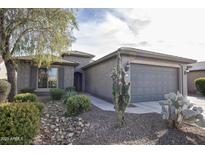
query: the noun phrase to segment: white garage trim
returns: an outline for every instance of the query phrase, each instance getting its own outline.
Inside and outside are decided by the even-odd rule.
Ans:
[[[136,64],[142,64],[147,65],[158,66],[169,67],[180,68],[180,65],[171,63],[159,62],[152,61],[138,60],[134,60],[129,63]]]

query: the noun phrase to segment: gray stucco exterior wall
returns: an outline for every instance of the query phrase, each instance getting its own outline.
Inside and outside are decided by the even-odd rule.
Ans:
[[[25,88],[29,88],[30,86],[30,76],[31,70],[30,63],[26,62],[21,62],[18,64],[17,71],[17,91],[18,91]]]
[[[64,89],[64,67],[58,67],[58,88]]]
[[[76,62],[80,64],[76,67],[75,68],[76,73],[77,72],[81,72],[82,71],[81,68],[86,65],[89,64],[92,58],[84,57],[70,56],[64,56],[63,59],[66,60]]]
[[[104,62],[89,68],[90,69],[85,70],[85,91],[87,92],[95,95],[109,101],[112,101],[112,84],[111,73],[113,69],[113,66],[116,65],[116,61],[115,57]]]
[[[71,87],[73,87],[74,81],[74,67],[72,66],[63,66],[64,68],[64,88]]]
[[[36,89],[37,83],[37,70],[38,68],[34,66],[30,66],[31,68],[31,70],[30,73],[31,71],[30,76],[30,88],[35,89]]]

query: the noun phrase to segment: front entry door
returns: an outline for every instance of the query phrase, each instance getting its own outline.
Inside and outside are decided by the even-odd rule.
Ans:
[[[78,72],[75,72],[74,75],[74,85],[77,91],[82,91],[82,73]]]

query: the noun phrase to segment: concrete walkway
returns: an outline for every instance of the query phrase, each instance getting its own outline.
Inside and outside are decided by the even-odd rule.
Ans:
[[[134,113],[138,114],[151,113],[155,112],[156,113],[161,113],[161,107],[158,102],[160,102],[158,101],[156,102],[147,102],[133,103],[133,106],[135,107],[127,107],[126,112],[129,113]],[[114,105],[110,102],[108,102],[97,97],[93,96],[89,94],[87,94],[85,95],[89,96],[92,102],[92,104],[101,109],[107,111],[115,111],[114,109]]]

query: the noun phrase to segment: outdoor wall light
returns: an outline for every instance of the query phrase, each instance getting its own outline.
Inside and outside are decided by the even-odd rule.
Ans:
[[[130,62],[127,62],[125,66],[125,71],[127,72],[129,70],[130,66]]]
[[[190,68],[192,68],[192,66],[188,65],[187,65],[184,71],[184,74],[186,74],[190,72]]]

